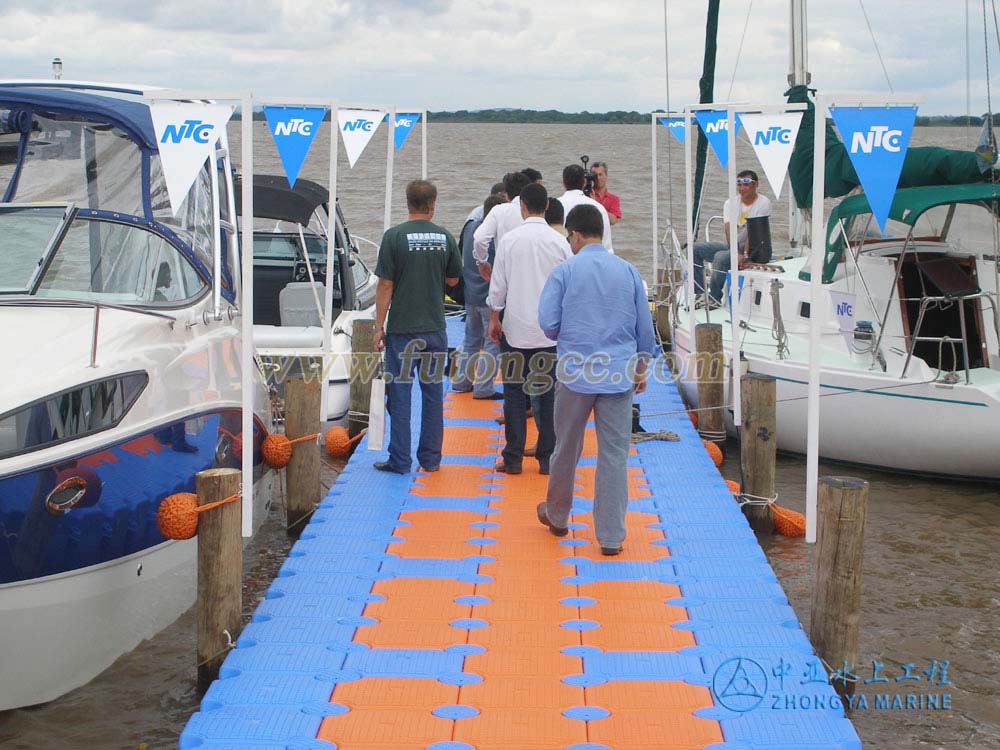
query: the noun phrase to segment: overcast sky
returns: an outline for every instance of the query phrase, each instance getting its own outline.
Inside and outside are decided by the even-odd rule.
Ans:
[[[66,78],[206,89],[251,89],[256,95],[335,98],[342,102],[421,107],[433,110],[509,107],[571,111],[652,110],[666,106],[663,0],[330,0],[178,0],[148,4],[134,0],[3,0],[0,4],[0,71],[8,77],[50,77],[52,57],[61,57]],[[865,6],[895,92],[923,95],[922,114],[966,112],[965,0],[865,0]],[[726,101],[735,69],[732,101],[777,102],[784,90],[788,55],[788,0],[722,0],[715,101]],[[826,91],[889,91],[858,0],[823,0],[810,7],[810,67],[815,85]],[[703,53],[706,0],[667,0],[670,55],[670,95],[673,108],[696,102]],[[971,2],[972,112],[985,112],[987,95],[981,2]],[[1000,62],[990,16],[992,75],[1000,77]],[[737,51],[752,1],[746,37],[737,70]],[[1000,110],[1000,86],[996,86],[993,107]]]

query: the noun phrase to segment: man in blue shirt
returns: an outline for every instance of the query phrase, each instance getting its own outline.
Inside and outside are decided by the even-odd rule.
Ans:
[[[603,219],[597,208],[581,204],[570,211],[565,224],[573,257],[556,267],[547,280],[539,301],[539,323],[546,336],[557,341],[558,379],[555,408],[556,449],[551,461],[547,498],[537,506],[537,517],[555,536],[565,536],[571,507],[575,473],[582,450],[587,421],[592,409],[599,445],[593,512],[595,534],[603,555],[618,555],[624,539],[627,498],[627,461],[631,432],[632,396],[645,390],[647,361],[655,356],[657,345],[648,303],[641,278],[635,268],[602,247]]]

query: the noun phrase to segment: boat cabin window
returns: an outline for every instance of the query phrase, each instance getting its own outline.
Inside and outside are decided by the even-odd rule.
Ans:
[[[111,428],[119,423],[132,406],[148,382],[148,375],[144,372],[135,372],[79,386],[0,416],[0,458],[46,447],[58,443]]]
[[[208,285],[176,248],[159,235],[139,226],[108,221],[90,220],[78,216],[72,221],[44,273],[36,295],[42,297],[63,297],[128,304],[169,307],[199,296],[208,289]]]

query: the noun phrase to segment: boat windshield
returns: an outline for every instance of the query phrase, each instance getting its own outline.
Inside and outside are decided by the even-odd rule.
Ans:
[[[0,294],[26,294],[31,290],[38,273],[65,222],[67,211],[67,206],[0,206]]]
[[[162,236],[135,222],[108,220],[74,212],[65,206],[23,207],[0,207],[0,277],[3,281],[2,293],[157,307],[172,307],[199,296],[207,290],[207,284],[183,255]]]

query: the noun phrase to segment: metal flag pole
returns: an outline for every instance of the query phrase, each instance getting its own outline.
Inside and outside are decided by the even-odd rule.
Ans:
[[[687,255],[686,260],[687,269],[686,292],[686,299],[688,310],[689,356],[688,366],[693,366],[693,356],[695,352],[695,291],[694,268],[694,243],[695,239],[692,162],[692,127],[693,113],[691,107],[685,107],[683,112],[685,135],[684,141],[685,149],[685,207]]]
[[[658,202],[657,139],[656,129],[658,113],[654,112],[651,116],[651,164],[652,200],[653,280],[654,298],[659,299],[659,258],[660,254],[659,245]]]
[[[428,171],[428,166],[427,131],[427,110],[423,109],[421,112],[422,163],[421,178],[425,180],[427,179]]]
[[[738,110],[729,104],[726,108],[727,114],[727,169],[728,205],[730,209],[730,216],[723,216],[724,225],[729,221],[730,227],[728,239],[730,256],[729,293],[731,332],[730,372],[732,386],[731,403],[733,411],[734,426],[739,430],[742,420],[742,405],[740,381],[741,372],[740,363],[740,331],[738,221],[740,199],[736,189],[736,123],[737,112],[746,109],[742,107]]]
[[[388,119],[389,125],[387,143],[386,184],[385,189],[384,224],[384,231],[388,231],[391,225],[391,215],[393,184],[394,160],[394,134],[396,114],[396,107],[391,107],[388,112]]]
[[[241,432],[244,437],[241,458],[242,521],[242,535],[247,538],[253,534],[253,442],[255,389],[251,374],[255,368],[253,336],[253,179],[254,175],[253,152],[253,94],[248,92],[240,96],[241,108],[241,158],[242,166],[241,201],[243,214],[240,237],[241,253],[241,348],[240,352],[241,368]]]
[[[822,291],[821,287],[825,246],[825,233],[823,225],[823,215],[825,176],[825,154],[826,144],[825,133],[828,99],[824,94],[818,94],[815,100],[813,181],[812,190],[812,213],[811,242],[809,262],[810,270],[809,374],[807,390],[807,466],[806,489],[806,543],[815,543],[817,530],[818,456],[819,422],[820,370],[821,347],[820,342],[822,316],[818,304]]]

